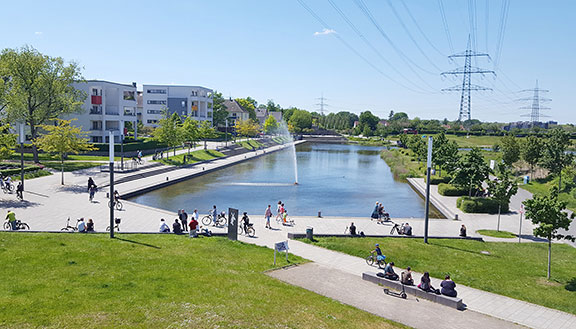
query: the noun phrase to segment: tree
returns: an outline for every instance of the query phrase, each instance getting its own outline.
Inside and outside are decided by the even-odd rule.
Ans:
[[[188,143],[188,154],[190,154],[190,146],[198,140],[200,134],[198,126],[199,126],[199,122],[193,119],[189,116],[187,116],[183,123],[181,128],[182,140]]]
[[[222,93],[214,92],[213,95],[213,111],[212,118],[213,126],[225,125],[225,122],[229,115],[226,105],[224,104],[225,100],[222,96]]]
[[[156,140],[167,145],[169,147],[174,149],[174,155],[176,155],[176,147],[181,145],[183,141],[182,126],[182,122],[179,115],[175,113],[170,117],[166,109],[163,118],[158,121],[158,127],[154,130],[153,135]]]
[[[34,142],[40,149],[46,152],[57,154],[59,156],[61,163],[61,184],[64,185],[64,160],[67,154],[72,153],[77,154],[82,151],[89,151],[95,149],[93,145],[88,142],[87,133],[81,130],[81,128],[71,125],[71,120],[66,120],[56,119],[55,125],[41,125],[37,127],[41,129],[45,132],[34,141]]]
[[[38,128],[62,115],[82,111],[81,106],[86,97],[85,93],[72,87],[72,83],[82,80],[79,66],[75,63],[65,64],[63,59],[59,57],[50,57],[39,53],[36,49],[27,46],[19,49],[4,49],[0,55],[0,59],[3,75],[9,77],[11,86],[6,95],[6,116],[11,122],[18,121],[24,122],[30,127],[32,142],[38,137]],[[38,162],[37,144],[33,143],[33,150],[34,161]]]
[[[472,193],[472,189],[477,189],[481,186],[482,182],[488,178],[490,172],[490,168],[486,163],[482,154],[479,148],[473,147],[469,152],[462,157],[458,163],[458,166],[452,179],[450,182],[461,187],[467,187],[469,190],[469,197]]]
[[[562,189],[562,170],[567,166],[572,163],[573,159],[572,154],[565,153],[570,144],[570,134],[559,128],[556,128],[551,130],[546,141],[545,140],[542,161],[542,166],[548,169],[553,174],[559,177],[558,187],[561,192]]]
[[[275,103],[274,102],[272,99],[269,99],[266,105],[266,108],[268,112],[280,112],[282,109],[280,105]]]
[[[301,132],[305,129],[311,128],[312,124],[312,118],[311,114],[307,111],[303,110],[295,109],[290,117],[289,122],[294,128],[295,132]]]
[[[201,121],[198,131],[200,135],[198,135],[200,139],[204,140],[204,148],[206,151],[207,147],[207,139],[210,139],[218,137],[217,136],[215,129],[212,127],[209,121]]]
[[[488,181],[489,190],[492,196],[492,198],[498,202],[498,218],[497,231],[499,231],[500,224],[501,206],[505,204],[509,204],[511,197],[517,193],[518,187],[516,183],[514,182],[512,174],[508,167],[504,163],[499,163],[496,174],[496,179]]]
[[[398,113],[394,113],[390,120],[391,121],[397,121],[408,120],[408,118],[409,118],[407,114],[403,112],[396,112]]]
[[[422,138],[418,135],[411,135],[411,136],[408,140],[408,146],[416,155],[419,163],[421,161],[427,157],[427,143],[424,142],[423,138]]]
[[[523,202],[526,207],[526,218],[531,219],[533,224],[538,225],[533,231],[534,235],[548,240],[548,258],[547,279],[551,278],[551,243],[552,239],[566,239],[574,241],[574,236],[558,234],[559,229],[568,230],[575,214],[569,215],[564,211],[567,203],[558,199],[559,189],[553,186],[548,196],[541,196],[537,195],[530,199]]]
[[[359,119],[360,124],[364,126],[368,126],[371,131],[377,130],[376,129],[377,125],[380,119],[369,111],[365,111],[360,114]]]
[[[250,119],[246,120],[237,120],[236,123],[235,128],[238,133],[242,136],[249,137],[254,137],[259,131],[259,127],[258,123]]]
[[[394,111],[392,109],[389,113],[388,118],[389,121],[391,121],[394,115]]]
[[[16,135],[11,133],[9,124],[0,125],[0,159],[4,159],[9,157],[13,152],[13,150],[16,145]]]
[[[516,137],[510,134],[503,137],[500,142],[500,148],[502,152],[502,160],[507,166],[511,166],[520,159],[520,147]]]
[[[440,170],[440,176],[442,175],[442,171],[446,170],[450,172],[456,169],[458,162],[459,156],[457,143],[454,141],[449,141],[445,136],[444,132],[442,132],[436,136],[433,141],[433,151],[432,158],[434,163],[439,166]]]
[[[274,116],[270,115],[269,115],[266,120],[265,120],[263,129],[266,134],[273,134],[277,131],[278,127],[278,123]]]
[[[236,100],[241,107],[245,110],[249,112],[249,118],[253,120],[257,119],[255,110],[257,105],[257,102],[253,99],[249,97],[245,98],[237,98]]]
[[[541,160],[543,151],[543,143],[541,139],[537,137],[533,136],[528,136],[524,142],[521,149],[521,153],[522,159],[528,163],[530,169],[530,173],[531,179],[533,176],[533,170],[535,165]]]

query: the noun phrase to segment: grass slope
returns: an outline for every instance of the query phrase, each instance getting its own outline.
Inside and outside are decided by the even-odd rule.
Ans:
[[[571,313],[576,314],[576,256],[576,248],[563,244],[554,244],[552,248],[552,281],[546,281],[547,255],[547,245],[539,243],[501,243],[464,240],[442,240],[432,239],[428,245],[419,240],[412,239],[340,238],[319,238],[312,244],[364,258],[373,247],[375,243],[379,243],[388,261],[394,261],[398,269],[411,266],[413,270],[420,272],[428,271],[432,277],[442,278],[449,273],[456,283],[503,295]],[[489,251],[489,255],[482,254],[481,251]],[[303,238],[302,242],[313,243]]]
[[[0,327],[113,328],[189,327],[200,328],[391,328],[399,325],[330,299],[268,277],[262,272],[272,268],[273,250],[216,237],[195,239],[172,235],[118,235],[119,239],[109,239],[105,234],[22,234],[0,233],[0,279]],[[302,262],[300,258],[290,255],[291,262]],[[281,256],[279,266],[286,265]]]
[[[507,231],[487,230],[478,230],[476,232],[482,235],[487,236],[499,238],[514,238],[518,237],[516,235],[512,233]]]
[[[226,156],[222,153],[214,150],[197,150],[191,152],[188,154],[181,154],[174,156],[170,156],[169,158],[165,158],[158,160],[156,160],[168,165],[176,165],[174,166],[184,165],[184,156],[186,156],[186,164],[189,164],[207,160],[211,160],[217,158]]]
[[[263,146],[263,144],[254,140],[246,140],[248,141],[244,141],[236,142],[236,144],[241,146],[249,150],[257,149]]]

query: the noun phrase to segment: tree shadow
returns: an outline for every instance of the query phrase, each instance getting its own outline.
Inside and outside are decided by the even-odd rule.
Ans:
[[[538,237],[531,235],[524,235],[524,234],[520,236],[523,239],[532,241],[537,242],[546,242],[549,241],[543,238]]]
[[[57,191],[60,192],[69,192],[77,194],[81,194],[83,193],[88,194],[87,189],[88,188],[84,185],[80,186],[81,185],[65,185],[57,188]]]
[[[154,245],[153,245],[145,243],[132,240],[117,237],[113,237],[118,240],[135,244],[150,247],[156,249],[160,249],[162,248]]]
[[[456,247],[439,244],[431,242],[430,243],[430,244],[436,246],[449,249],[456,250],[469,253],[476,255],[480,255],[484,256],[500,258],[497,256],[491,253],[489,254],[484,254],[480,252],[476,251],[469,250]]]
[[[38,203],[25,200],[19,201],[21,200],[0,200],[0,208],[9,209],[23,208],[34,207],[41,205]]]
[[[565,289],[569,291],[575,292],[576,290],[576,277],[574,277],[566,284]]]

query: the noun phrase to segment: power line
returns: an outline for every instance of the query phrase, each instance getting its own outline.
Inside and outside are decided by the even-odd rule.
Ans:
[[[354,1],[358,7],[362,12],[370,21],[376,28],[382,36],[392,47],[400,57],[417,76],[418,74],[411,68],[414,66],[424,72],[431,74],[438,74],[425,69],[416,63],[397,47],[396,45],[385,32],[380,25],[375,19],[370,10],[362,0],[354,0]]]
[[[504,37],[509,9],[510,4],[509,0],[503,0],[501,10],[500,22],[495,55],[494,66],[495,70],[498,67],[500,59]]]
[[[412,35],[393,5],[391,1],[392,0],[387,0],[387,2],[391,10],[395,16],[406,33],[414,44],[425,59],[435,68],[439,71],[443,70],[437,66],[426,54]]]
[[[453,55],[454,51],[454,50],[448,25],[442,0],[438,0],[438,3],[442,20],[442,21],[450,50],[450,51]]]
[[[534,89],[523,90],[520,92],[533,92],[533,96],[530,98],[522,98],[517,101],[530,101],[532,102],[530,106],[524,106],[519,109],[530,109],[532,113],[523,115],[521,116],[530,116],[532,124],[540,122],[540,117],[545,116],[540,113],[541,110],[547,110],[551,108],[542,106],[542,103],[551,101],[551,99],[541,97],[540,93],[546,93],[550,91],[548,90],[538,88],[538,80],[536,80],[536,85]]]
[[[489,0],[485,0],[485,44],[485,49],[488,54],[489,52],[489,32],[488,34],[489,28]]]
[[[400,3],[401,3],[411,19],[413,23],[417,28],[420,33],[423,37],[434,50],[444,57],[447,57],[444,53],[439,50],[430,40],[420,26],[417,21],[414,17],[406,4],[404,0],[401,0]]]

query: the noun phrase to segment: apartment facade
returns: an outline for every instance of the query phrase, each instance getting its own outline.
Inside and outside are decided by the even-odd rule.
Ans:
[[[213,109],[212,90],[208,88],[197,86],[157,85],[143,85],[142,96],[142,107],[141,122],[146,126],[157,127],[160,119],[161,119],[165,110],[170,115],[176,113],[182,117],[189,116],[198,121],[208,121],[212,122]]]
[[[244,121],[249,119],[249,112],[243,108],[236,100],[230,98],[225,100],[224,101],[224,105],[228,113],[228,121],[233,127],[237,121]]]
[[[72,124],[80,127],[87,132],[91,143],[105,143],[109,142],[109,131],[113,132],[115,142],[120,142],[121,136],[124,131],[125,123],[130,121],[135,128],[137,121],[137,108],[136,95],[137,97],[136,83],[128,84],[122,84],[113,82],[97,80],[89,80],[85,82],[72,84],[76,89],[82,90],[86,93],[87,97],[82,107],[85,111],[80,114],[69,115],[67,118],[77,118]]]

